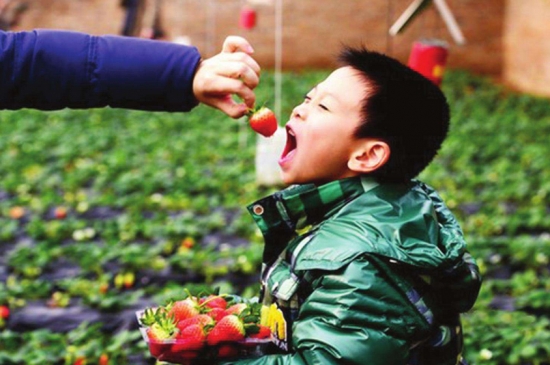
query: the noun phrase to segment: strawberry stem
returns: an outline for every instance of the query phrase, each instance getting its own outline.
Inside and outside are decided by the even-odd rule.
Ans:
[[[244,114],[249,117],[250,117],[254,114],[261,109],[265,107],[266,103],[265,102],[258,106],[257,106],[253,108],[248,108],[246,113]]]
[[[211,297],[202,302],[202,303],[198,306],[202,308],[203,306],[211,301],[216,299],[220,297],[223,298],[228,296],[228,294],[217,294],[219,295],[214,295]]]

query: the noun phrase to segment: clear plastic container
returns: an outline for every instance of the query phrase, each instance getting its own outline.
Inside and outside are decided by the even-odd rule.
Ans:
[[[184,340],[173,339],[159,342],[150,340],[147,334],[147,328],[140,320],[143,315],[143,311],[138,311],[136,314],[140,327],[140,331],[149,348],[151,355],[157,359],[157,360],[176,364],[193,365],[211,364],[215,361],[222,360],[231,360],[258,357],[264,355],[268,346],[272,343],[271,339],[263,339],[245,338],[244,340],[236,342],[223,342],[213,346],[206,344],[199,350],[181,349],[180,345]]]

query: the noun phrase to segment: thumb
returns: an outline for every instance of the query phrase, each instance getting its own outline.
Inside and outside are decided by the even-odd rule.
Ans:
[[[222,47],[222,52],[227,53],[232,53],[240,51],[249,54],[255,53],[253,49],[249,42],[245,38],[238,36],[228,36],[225,40]]]
[[[226,95],[226,96],[214,99],[209,102],[210,106],[218,109],[234,119],[239,118],[245,115],[249,109],[247,105],[243,103],[238,103],[233,100],[230,95]]]

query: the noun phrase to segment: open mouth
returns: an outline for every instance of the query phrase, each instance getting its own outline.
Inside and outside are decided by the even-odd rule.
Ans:
[[[287,137],[286,144],[279,160],[279,164],[282,164],[291,159],[293,155],[294,155],[296,151],[297,145],[296,137],[293,130],[288,126],[286,127]]]

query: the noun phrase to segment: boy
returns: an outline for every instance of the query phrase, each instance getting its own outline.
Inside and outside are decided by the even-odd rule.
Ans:
[[[441,365],[462,363],[462,337],[459,313],[469,310],[477,298],[480,282],[478,270],[466,251],[462,232],[456,220],[435,191],[414,179],[433,159],[448,131],[449,113],[445,97],[434,84],[395,60],[369,50],[346,48],[340,56],[341,66],[306,95],[303,103],[295,108],[287,125],[287,142],[279,162],[285,184],[298,184],[252,204],[249,209],[265,238],[262,274],[262,301],[270,306],[271,322],[277,317],[285,319],[272,324],[280,353],[234,362],[238,364],[298,364]]]

